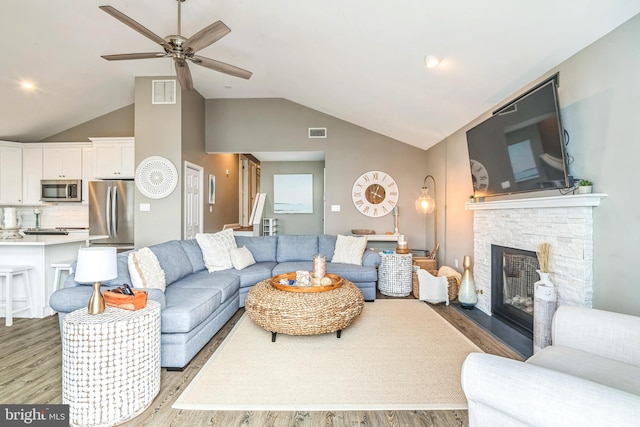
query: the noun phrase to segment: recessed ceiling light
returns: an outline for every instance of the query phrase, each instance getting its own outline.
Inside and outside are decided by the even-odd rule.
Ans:
[[[427,68],[431,69],[435,68],[440,64],[440,60],[437,56],[433,55],[429,55],[425,57],[424,61]]]

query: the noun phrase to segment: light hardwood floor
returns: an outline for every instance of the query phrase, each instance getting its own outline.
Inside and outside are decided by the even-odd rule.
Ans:
[[[269,412],[189,411],[171,409],[173,403],[214,352],[245,311],[241,309],[191,362],[182,372],[162,370],[160,392],[148,409],[124,426],[260,426],[422,426],[468,426],[467,410],[444,411],[407,411]],[[61,404],[61,344],[57,316],[51,316],[44,319],[14,319],[13,327],[0,326],[0,403],[29,404]],[[520,360],[522,358],[452,307],[437,305],[432,308],[486,352]]]

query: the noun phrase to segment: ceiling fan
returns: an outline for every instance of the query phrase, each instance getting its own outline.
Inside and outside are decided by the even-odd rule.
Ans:
[[[101,56],[107,60],[119,60],[142,59],[170,57],[174,60],[177,78],[182,88],[188,90],[193,89],[193,83],[187,60],[195,64],[220,72],[241,78],[248,79],[252,76],[252,72],[219,61],[197,55],[196,52],[212,44],[228,34],[231,30],[221,21],[217,21],[201,30],[188,39],[181,35],[181,3],[186,0],[178,0],[178,34],[162,38],[131,18],[111,6],[106,5],[99,8],[161,46],[165,52],[149,53],[137,53],[106,55]]]

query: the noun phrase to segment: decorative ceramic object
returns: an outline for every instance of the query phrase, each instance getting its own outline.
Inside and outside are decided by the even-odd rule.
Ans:
[[[592,186],[578,186],[578,193],[581,194],[588,194],[592,193]]]
[[[551,331],[552,319],[556,309],[556,292],[554,284],[550,280],[550,273],[536,270],[540,277],[540,280],[534,283],[534,307],[533,320],[534,324],[533,337],[533,347],[534,353],[542,349],[551,344]]]
[[[320,286],[322,278],[325,276],[326,270],[326,256],[318,254],[313,257],[313,270],[311,274],[311,284],[315,286]]]
[[[578,186],[577,191],[578,189],[578,194],[588,194],[592,193],[592,185],[593,185],[591,181],[583,179],[578,182]]]
[[[463,267],[464,269],[458,294],[458,300],[462,308],[467,309],[473,309],[477,303],[477,294],[472,269],[473,264],[470,256],[465,255],[463,261]]]

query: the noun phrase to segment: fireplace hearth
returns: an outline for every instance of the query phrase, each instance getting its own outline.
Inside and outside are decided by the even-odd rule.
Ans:
[[[539,278],[536,270],[539,268],[536,252],[497,245],[491,245],[491,310],[493,315],[517,327],[522,328],[527,335],[532,336],[533,332],[534,290],[534,284]]]

